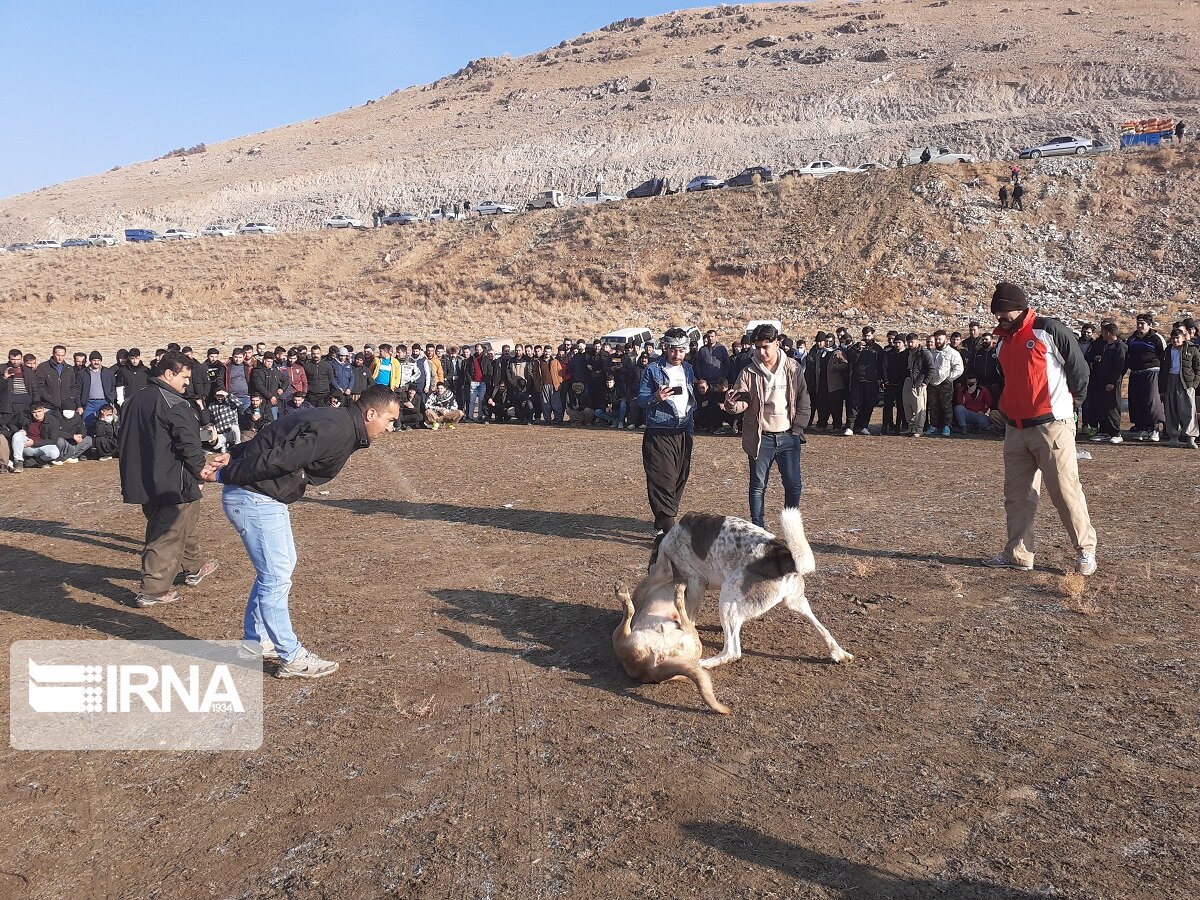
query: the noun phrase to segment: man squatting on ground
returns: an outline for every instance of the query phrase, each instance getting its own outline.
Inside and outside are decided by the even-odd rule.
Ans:
[[[303,647],[293,631],[289,609],[291,579],[297,560],[288,506],[303,497],[308,484],[321,485],[333,479],[355,451],[368,447],[377,436],[391,429],[399,415],[399,399],[387,385],[374,384],[346,408],[319,407],[287,415],[259,433],[252,442],[236,445],[226,459],[214,458],[203,472],[224,485],[223,505],[226,516],[241,537],[256,574],[244,615],[244,640],[262,648],[264,658],[279,658],[278,677],[318,678],[335,672],[340,664],[320,658]]]
[[[784,487],[784,507],[798,508],[803,489],[800,463],[804,428],[811,412],[803,366],[794,359],[780,353],[779,331],[771,324],[757,326],[753,334],[754,360],[740,374],[735,385],[726,395],[724,409],[734,415],[745,413],[742,443],[749,460],[749,501],[751,520],[756,526],[764,527],[765,492],[772,463],[777,464]]]
[[[656,544],[674,524],[690,472],[693,443],[693,413],[696,406],[694,374],[691,365],[685,362],[689,349],[688,336],[680,327],[667,330],[663,340],[664,357],[651,361],[643,373],[638,394],[638,404],[646,412],[642,448],[649,505],[653,514]]]
[[[1043,479],[1077,554],[1076,573],[1089,576],[1096,571],[1096,534],[1092,526],[1078,472],[1075,437],[1075,409],[1087,395],[1089,370],[1075,335],[1057,319],[1036,315],[1023,288],[1004,281],[997,285],[990,306],[997,318],[998,356],[1006,384],[999,403],[1006,425],[1003,451],[1004,493],[1008,540],[1003,552],[986,563],[991,566],[1028,570],[1033,568],[1035,548],[1034,526]]]

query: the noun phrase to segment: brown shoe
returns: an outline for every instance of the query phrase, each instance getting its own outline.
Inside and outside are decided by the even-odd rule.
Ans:
[[[142,593],[138,593],[134,598],[131,605],[137,608],[143,608],[155,605],[175,602],[183,598],[177,591],[172,590],[158,596],[153,596]]]
[[[184,584],[189,587],[194,587],[199,585],[204,578],[216,571],[219,567],[219,563],[216,559],[207,561],[197,572],[192,573],[184,572]]]

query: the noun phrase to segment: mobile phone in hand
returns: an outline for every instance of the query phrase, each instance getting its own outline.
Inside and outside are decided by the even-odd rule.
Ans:
[[[682,395],[684,392],[684,386],[674,386],[671,392],[672,395]]]

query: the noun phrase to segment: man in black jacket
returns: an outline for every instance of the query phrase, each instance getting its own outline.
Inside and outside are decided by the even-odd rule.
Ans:
[[[140,588],[131,605],[143,607],[180,600],[180,594],[171,587],[182,571],[186,585],[195,587],[218,567],[215,559],[203,563],[196,525],[199,517],[200,481],[216,481],[212,474],[204,475],[205,460],[196,411],[184,396],[190,382],[192,360],[173,350],[164,355],[158,364],[158,374],[145,389],[131,396],[123,406],[119,456],[123,502],[141,505],[146,520],[145,543],[142,555]]]
[[[62,345],[57,345],[53,348],[51,358],[37,366],[35,373],[35,387],[33,400],[46,402],[51,409],[61,411],[75,408],[76,391],[75,367],[66,360],[66,348]]]
[[[261,363],[251,372],[250,389],[251,396],[262,396],[264,403],[264,407],[268,409],[272,418],[277,419],[281,414],[282,399],[288,385],[287,379],[275,366],[274,355],[265,355]],[[324,395],[328,396],[329,384],[327,380]]]
[[[118,405],[123,404],[136,393],[148,385],[151,374],[149,368],[142,362],[140,348],[131,348],[128,352],[126,363],[118,367],[117,374]]]
[[[372,385],[347,409],[324,407],[294,413],[265,428],[253,441],[235,446],[227,462],[215,456],[205,471],[224,484],[223,503],[225,514],[242,539],[257,575],[244,614],[244,640],[266,657],[278,657],[277,677],[318,678],[336,671],[339,663],[322,659],[303,647],[293,632],[289,609],[291,578],[297,561],[288,505],[302,498],[308,484],[322,485],[335,477],[355,451],[368,447],[375,438],[391,428],[400,412],[396,395],[384,385]]]
[[[881,434],[901,434],[907,427],[908,423],[904,411],[903,394],[904,382],[908,375],[908,354],[904,334],[894,334],[891,339],[889,347],[884,355],[884,395]]]
[[[884,364],[884,352],[875,339],[875,328],[865,325],[862,329],[862,340],[846,348],[845,354],[851,367],[851,376],[847,428],[857,434],[869,435],[869,426],[883,380]]]

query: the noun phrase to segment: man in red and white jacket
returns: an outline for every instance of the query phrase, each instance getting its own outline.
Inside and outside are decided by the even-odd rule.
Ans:
[[[1006,423],[1003,457],[1005,470],[1004,493],[1008,540],[1003,552],[986,563],[990,566],[1032,570],[1035,546],[1034,525],[1043,480],[1077,553],[1075,572],[1086,576],[1096,572],[1096,539],[1079,479],[1075,443],[1074,409],[1086,397],[1089,370],[1074,334],[1059,320],[1036,315],[1023,288],[1008,282],[997,284],[990,306],[997,318],[998,358],[1006,384],[998,405]]]

